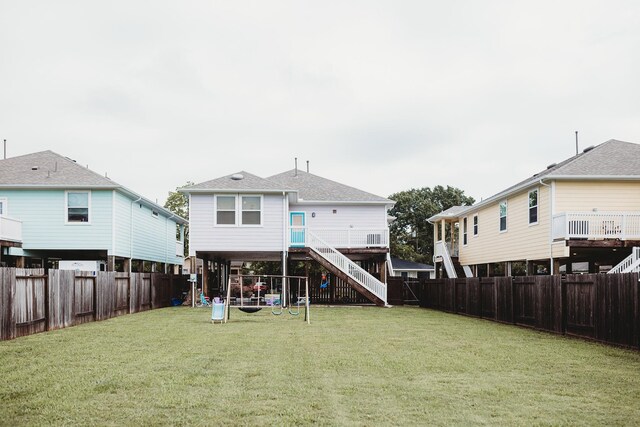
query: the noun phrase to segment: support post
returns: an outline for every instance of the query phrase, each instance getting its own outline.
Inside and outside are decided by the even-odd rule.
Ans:
[[[107,257],[107,271],[111,272],[115,271],[115,256],[111,256],[111,255]]]

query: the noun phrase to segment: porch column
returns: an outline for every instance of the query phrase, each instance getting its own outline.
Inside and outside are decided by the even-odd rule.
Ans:
[[[16,268],[25,268],[25,264],[26,264],[24,255],[16,258]]]
[[[386,264],[386,260],[384,260],[379,262],[380,281],[386,284],[387,284],[387,279]]]
[[[107,267],[106,265],[107,271],[111,272],[115,271],[115,256],[108,256],[107,259]]]
[[[123,261],[123,271],[129,273],[131,273],[131,261],[133,261],[129,258],[125,258]]]

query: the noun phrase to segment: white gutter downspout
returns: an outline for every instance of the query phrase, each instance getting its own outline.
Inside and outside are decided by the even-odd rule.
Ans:
[[[165,217],[165,270],[164,272],[166,275],[167,271],[168,255],[168,221],[177,215],[173,214],[172,213],[171,217]],[[175,249],[175,242],[174,244],[174,251]]]
[[[550,270],[550,275],[554,274],[553,246],[553,219],[554,213],[555,191],[555,181],[552,181],[551,185],[544,183],[542,178],[541,180],[540,178],[539,183],[544,186],[549,187],[550,195],[550,201],[549,206],[550,214],[549,248]]]
[[[131,202],[130,209],[130,259],[128,265],[129,263],[129,273],[131,273],[132,263],[133,237],[133,205],[138,202],[142,199],[142,197],[138,197],[138,199]]]

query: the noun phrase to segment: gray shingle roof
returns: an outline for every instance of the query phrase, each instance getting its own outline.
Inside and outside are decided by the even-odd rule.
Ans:
[[[469,206],[453,206],[427,219],[427,221],[433,221],[445,218],[457,218],[459,213],[469,208]]]
[[[319,201],[324,202],[328,201],[337,202],[375,202],[393,204],[393,201],[331,180],[298,170],[296,174],[295,169],[267,178],[269,180],[278,183],[279,185],[297,190],[299,199],[306,201]]]
[[[0,188],[77,188],[100,189],[116,189],[136,198],[140,197],[141,203],[163,212],[168,216],[174,216],[179,223],[188,224],[187,220],[175,215],[167,209],[153,202],[117,183],[83,166],[68,158],[49,150],[0,160]]]
[[[43,151],[35,153],[0,160],[0,186],[21,187],[19,186],[66,187],[75,186],[113,188],[120,187],[120,185],[76,163],[72,160],[51,151]]]
[[[466,212],[494,202],[511,194],[536,184],[542,179],[585,179],[640,179],[640,145],[612,139],[575,155],[557,164],[553,165],[514,185],[470,207],[466,207],[463,211]]]
[[[432,270],[435,268],[431,265],[405,260],[399,259],[400,258],[391,257],[392,266],[394,270]]]
[[[275,182],[257,176],[244,171],[237,173],[218,178],[184,188],[180,191],[188,192],[195,190],[226,191],[232,190],[239,191],[283,191],[288,189]],[[242,175],[242,179],[233,179],[234,176],[238,177]]]

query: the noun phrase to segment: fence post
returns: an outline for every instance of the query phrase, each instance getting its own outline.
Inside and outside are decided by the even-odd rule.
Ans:
[[[45,327],[45,331],[49,331],[49,316],[50,318],[49,302],[50,298],[49,297],[49,278],[50,276],[48,274],[44,276],[44,288],[43,292],[44,300],[44,307]]]
[[[560,299],[561,299],[560,303],[561,319],[561,334],[566,336],[568,318],[567,320],[567,288],[566,275],[561,278],[560,285],[561,286],[560,293]]]

